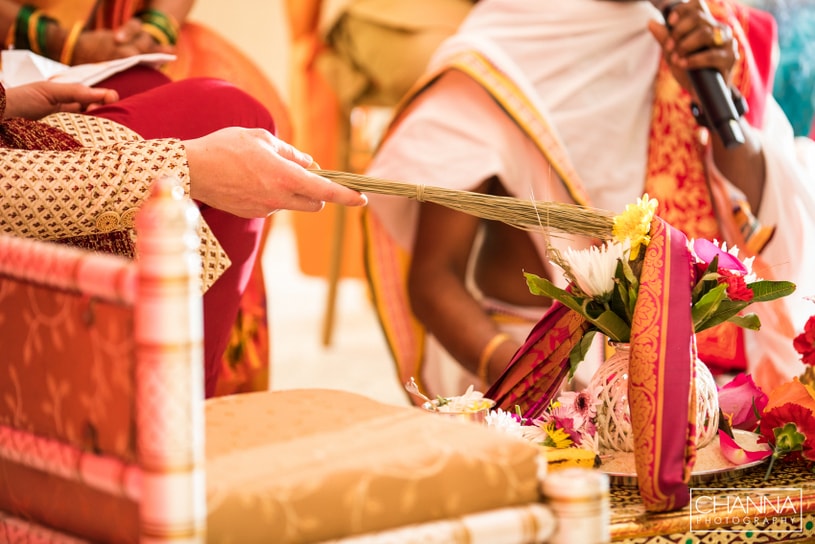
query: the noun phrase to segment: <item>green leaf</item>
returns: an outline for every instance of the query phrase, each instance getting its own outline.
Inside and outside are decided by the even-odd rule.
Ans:
[[[633,270],[629,261],[619,261],[618,270],[622,269],[622,272],[627,283],[635,288],[638,288],[638,282],[639,284],[638,276]]]
[[[568,381],[573,378],[578,366],[585,358],[591,346],[594,337],[596,333],[593,329],[584,334],[580,341],[572,349],[569,355],[570,367],[568,375]]]
[[[629,291],[627,285],[618,279],[615,279],[615,284],[609,304],[610,309],[616,314],[621,317],[629,323],[631,320],[629,313]]]
[[[788,281],[772,281],[762,280],[747,285],[753,292],[753,297],[752,302],[761,302],[774,300],[792,294],[796,289],[796,285]]]
[[[577,297],[557,287],[550,281],[530,273],[525,273],[530,291],[534,294],[549,297],[557,300],[569,308],[577,312],[598,329],[615,341],[627,342],[630,338],[630,327],[620,317],[610,310],[606,310],[598,303],[591,298]]]
[[[709,264],[701,278],[697,282],[692,291],[692,300],[694,304],[709,291],[718,285],[718,256],[715,256]]]
[[[752,313],[751,314],[741,315],[736,315],[726,320],[731,322],[743,328],[753,330],[760,330],[761,325],[759,317],[756,314]]]
[[[753,330],[760,330],[761,325],[759,317],[753,313],[742,315],[738,314],[750,304],[744,301],[738,301],[724,300],[720,305],[718,309],[712,314],[708,318],[704,323],[700,324],[698,329],[694,332],[700,332],[727,321],[731,322],[743,328]]]
[[[629,342],[631,328],[620,316],[609,310],[603,312],[595,319],[589,319],[590,322],[613,341],[622,342]]]
[[[694,305],[692,309],[692,317],[694,325],[694,330],[698,332],[708,319],[715,313],[722,301],[726,299],[726,284],[720,284],[703,295]]]
[[[633,322],[633,317],[634,309],[636,305],[638,297],[638,290],[631,288],[629,290],[629,305],[627,311],[627,317],[629,322]]]
[[[698,322],[694,321],[695,332],[700,332],[726,321],[734,320],[733,322],[737,324],[735,320],[740,312],[750,304],[745,301],[734,301],[726,298],[720,302],[716,308],[708,313],[703,320]]]
[[[538,276],[532,273],[524,273],[529,290],[532,294],[552,298],[566,304],[565,300],[576,300],[576,297],[564,290],[556,286],[549,280]]]
[[[589,297],[578,297],[556,286],[550,281],[530,273],[525,273],[529,289],[532,294],[548,297],[557,300],[569,308],[577,312],[589,320],[593,319],[601,311],[592,308],[593,300]]]

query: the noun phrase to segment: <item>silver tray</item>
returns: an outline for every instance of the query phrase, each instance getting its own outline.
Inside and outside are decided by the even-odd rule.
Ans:
[[[733,465],[721,456],[718,438],[707,446],[697,451],[697,462],[691,476],[690,485],[695,485],[726,482],[739,478],[745,471],[769,461],[769,457],[740,465]],[[609,475],[610,485],[625,487],[637,487],[637,476],[634,467],[633,451],[624,453],[617,453],[605,458],[599,469]],[[758,444],[758,435],[749,431],[733,430],[735,440],[741,447],[751,451],[762,449],[769,451],[769,444]],[[631,469],[623,471],[614,471],[604,470],[603,464],[630,465]]]

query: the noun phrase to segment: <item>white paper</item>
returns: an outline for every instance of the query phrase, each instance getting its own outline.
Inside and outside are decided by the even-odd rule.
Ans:
[[[158,67],[175,59],[175,55],[159,53],[137,55],[125,58],[96,63],[68,66],[36,54],[28,50],[3,50],[0,56],[2,63],[2,80],[5,87],[13,87],[37,81],[48,80],[69,83],[81,83],[91,86],[117,73],[139,64]]]

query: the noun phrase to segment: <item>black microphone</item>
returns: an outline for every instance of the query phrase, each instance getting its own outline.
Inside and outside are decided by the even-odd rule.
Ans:
[[[726,148],[737,147],[745,142],[745,137],[738,120],[740,116],[734,103],[732,94],[721,73],[714,68],[688,69],[688,76],[697,95],[704,115],[707,119],[710,128],[716,131]],[[661,9],[666,23],[671,10],[681,2],[670,2]]]

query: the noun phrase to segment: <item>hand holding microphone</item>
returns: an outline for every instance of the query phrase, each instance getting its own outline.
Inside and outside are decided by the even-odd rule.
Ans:
[[[743,144],[745,137],[738,120],[745,111],[745,106],[740,96],[734,97],[723,76],[723,72],[731,67],[735,59],[732,32],[729,28],[712,18],[703,0],[699,0],[698,4],[702,9],[693,6],[692,2],[671,0],[650,0],[662,12],[668,29],[675,42],[676,49],[682,49],[695,55],[704,54],[706,59],[699,58],[696,62],[707,61],[719,66],[688,67],[687,76],[699,101],[699,106],[694,113],[698,121],[717,133],[726,148],[730,148]],[[679,23],[671,25],[671,14],[680,9],[694,16],[678,18]],[[693,8],[694,12],[686,11]]]

